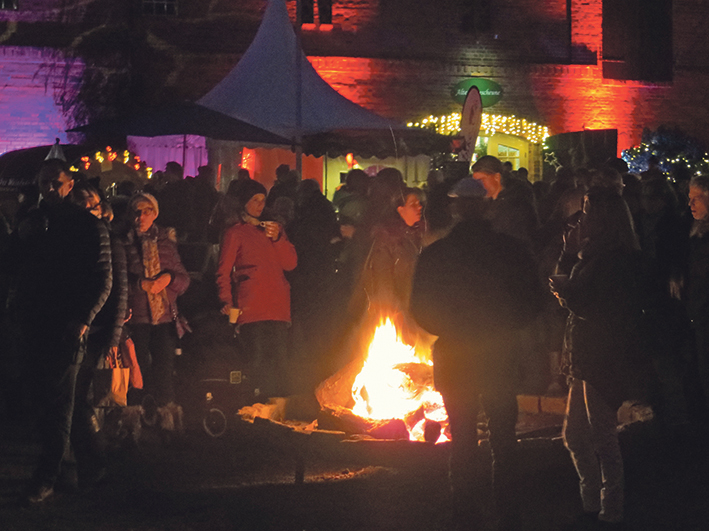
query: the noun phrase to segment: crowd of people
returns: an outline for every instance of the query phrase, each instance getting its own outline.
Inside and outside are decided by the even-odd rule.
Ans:
[[[658,422],[692,422],[705,429],[709,424],[706,390],[709,380],[709,176],[673,180],[654,167],[642,174],[632,174],[619,158],[596,168],[560,168],[553,183],[529,183],[525,168],[516,170],[492,156],[482,156],[461,180],[433,171],[425,187],[408,187],[400,171],[387,167],[373,176],[355,168],[329,202],[316,180],[302,179],[285,165],[278,168],[276,184],[269,191],[242,169],[223,195],[215,190],[214,173],[208,166],[185,180],[180,164],[171,163],[141,190],[126,184],[112,198],[58,160],[46,161],[38,177],[39,197],[3,223],[2,248],[3,344],[15,346],[4,350],[4,404],[8,413],[41,411],[42,457],[26,499],[35,504],[49,498],[61,473],[73,459],[81,483],[97,482],[106,470],[101,442],[94,425],[92,375],[130,334],[144,385],[129,390],[127,399],[166,430],[181,425],[181,395],[175,388],[175,358],[179,339],[188,327],[176,304],[191,284],[178,250],[181,243],[201,243],[219,249],[213,273],[218,310],[236,327],[255,401],[309,391],[360,352],[361,329],[385,314],[391,317],[411,344],[424,336],[433,341],[434,380],[446,403],[452,440],[451,481],[461,525],[476,528],[485,512],[472,501],[477,479],[478,412],[486,415],[493,460],[493,482],[501,529],[515,529],[516,395],[521,392],[569,394],[563,437],[578,472],[586,525],[619,529],[623,521],[623,465],[616,428],[618,407],[628,399],[650,403]]]

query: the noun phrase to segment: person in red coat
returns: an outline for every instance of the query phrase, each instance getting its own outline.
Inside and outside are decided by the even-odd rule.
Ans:
[[[245,181],[237,191],[241,220],[226,231],[222,239],[218,268],[216,277],[220,299],[223,304],[222,313],[233,316],[237,313],[241,341],[250,362],[250,377],[255,389],[254,394],[261,397],[284,396],[288,390],[285,376],[288,347],[288,328],[290,324],[290,286],[284,275],[284,271],[291,271],[297,266],[297,254],[281,225],[275,222],[260,222],[265,205],[266,188],[256,181]]]

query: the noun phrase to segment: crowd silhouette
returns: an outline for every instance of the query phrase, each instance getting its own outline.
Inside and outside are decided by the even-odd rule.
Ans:
[[[482,156],[463,178],[435,170],[422,187],[408,187],[398,169],[385,168],[373,175],[353,168],[330,202],[315,179],[302,178],[286,165],[280,166],[270,192],[241,168],[224,193],[216,191],[214,169],[203,165],[197,176],[185,178],[179,163],[171,162],[141,190],[131,183],[120,183],[109,198],[90,180],[55,161],[46,161],[36,189],[22,190],[15,213],[0,217],[1,270],[2,412],[9,420],[44,414],[46,452],[27,498],[38,503],[49,497],[71,447],[86,482],[100,477],[105,458],[84,428],[92,421],[92,373],[131,335],[144,386],[127,392],[127,404],[142,407],[142,420],[174,433],[180,430],[187,394],[175,384],[182,335],[190,328],[176,302],[185,300],[186,316],[197,324],[209,312],[235,331],[253,401],[312,392],[319,383],[351,359],[360,326],[385,312],[400,324],[405,338],[429,333],[439,336],[440,380],[462,441],[477,437],[464,421],[471,407],[487,411],[493,424],[516,419],[516,407],[500,414],[501,392],[569,396],[564,439],[579,473],[585,518],[611,525],[623,522],[623,467],[615,429],[617,408],[626,400],[651,405],[657,423],[689,423],[705,431],[709,426],[709,325],[709,177],[667,176],[654,162],[641,174],[631,173],[619,158],[593,168],[559,168],[552,182],[529,182],[526,168],[513,169],[493,156]],[[462,367],[460,342],[488,344],[474,355],[482,358],[504,346],[506,363],[490,367],[490,377],[505,380],[494,394],[479,381],[483,402],[465,400],[449,360]],[[450,316],[442,322],[459,291],[480,305]],[[510,455],[504,438],[498,450],[503,465]],[[206,289],[189,300],[189,283]],[[525,293],[524,312],[516,299]]]

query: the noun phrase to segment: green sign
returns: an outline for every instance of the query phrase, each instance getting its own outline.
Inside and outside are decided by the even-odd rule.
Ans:
[[[462,105],[469,90],[473,86],[477,86],[480,92],[483,107],[489,107],[500,101],[503,95],[502,87],[497,83],[491,80],[480,78],[468,78],[456,84],[451,91],[451,95],[454,100]]]

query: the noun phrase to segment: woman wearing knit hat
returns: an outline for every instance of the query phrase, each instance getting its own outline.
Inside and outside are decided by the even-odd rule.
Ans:
[[[249,361],[250,369],[247,374],[255,389],[254,394],[262,398],[287,395],[286,375],[288,327],[290,323],[290,287],[283,272],[293,270],[297,264],[296,252],[279,223],[260,220],[266,201],[266,188],[256,181],[250,180],[240,184],[236,193],[239,205],[239,222],[225,231],[222,241],[216,278],[223,313],[237,318],[242,343]]]
[[[175,402],[174,371],[175,355],[178,337],[175,320],[177,313],[177,297],[184,294],[191,280],[178,254],[175,230],[155,225],[159,212],[158,203],[154,196],[146,193],[133,195],[128,206],[133,216],[133,228],[126,237],[126,257],[128,272],[128,304],[132,315],[128,324],[136,350],[136,356],[144,378],[145,397],[133,390],[129,393],[129,402],[135,402],[141,397],[146,411],[145,422],[154,423],[158,414],[161,427],[170,431],[180,429],[181,409]]]

